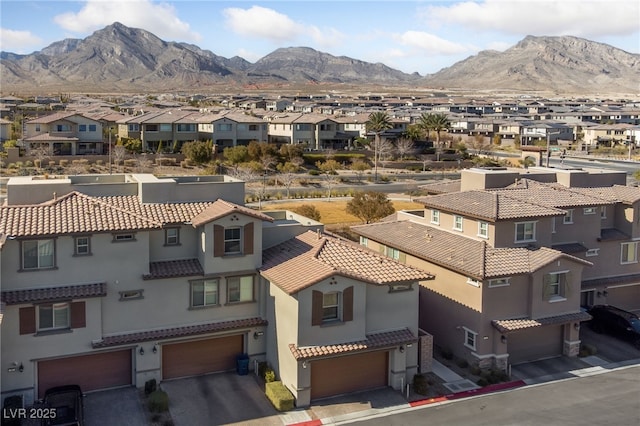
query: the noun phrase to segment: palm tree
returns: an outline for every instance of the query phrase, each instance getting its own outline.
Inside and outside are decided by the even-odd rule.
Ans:
[[[365,123],[367,132],[373,132],[375,136],[374,143],[374,181],[377,182],[378,176],[377,170],[378,160],[378,154],[380,143],[380,136],[383,131],[392,128],[393,126],[390,118],[386,112],[374,112],[369,115],[369,120]]]
[[[434,114],[423,113],[420,117],[418,122],[418,126],[425,130],[428,136],[429,131],[436,131],[436,148],[438,151],[441,147],[440,134],[441,131],[451,129],[451,124],[446,114],[442,113],[438,113]]]

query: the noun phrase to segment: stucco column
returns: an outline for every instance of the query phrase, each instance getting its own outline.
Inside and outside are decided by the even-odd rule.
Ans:
[[[570,357],[574,357],[578,356],[581,342],[579,336],[580,326],[580,322],[576,322],[563,325],[563,355]]]

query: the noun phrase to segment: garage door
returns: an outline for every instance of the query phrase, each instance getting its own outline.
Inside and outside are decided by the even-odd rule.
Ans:
[[[608,294],[606,300],[607,304],[622,308],[622,309],[631,311],[640,310],[640,284],[638,285],[620,287],[611,287],[607,289]]]
[[[549,326],[525,330],[521,332],[512,333],[508,335],[508,342],[509,362],[513,364],[525,362],[554,356],[558,356],[562,354],[563,343],[562,326]]]
[[[315,399],[368,389],[383,387],[387,385],[388,367],[388,352],[380,351],[315,361],[311,361],[311,399]]]
[[[243,335],[233,336],[171,344],[162,345],[162,379],[167,379],[199,375],[209,373],[231,370],[235,368],[237,355],[242,353],[243,343]]]
[[[44,396],[44,392],[50,387],[71,384],[78,384],[83,391],[87,391],[128,385],[132,384],[132,357],[130,349],[120,351],[108,352],[43,361],[38,362],[38,393],[40,398]]]

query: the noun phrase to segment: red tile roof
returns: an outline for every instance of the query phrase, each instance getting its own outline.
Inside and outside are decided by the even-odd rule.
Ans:
[[[494,193],[501,194],[525,202],[533,203],[552,208],[565,208],[595,206],[610,204],[611,200],[597,194],[591,187],[587,192],[584,188],[569,188],[560,184],[550,183],[543,183],[532,181],[525,188],[519,187],[487,190]]]
[[[410,330],[405,328],[400,330],[369,334],[364,340],[348,342],[340,344],[301,347],[294,344],[289,344],[289,347],[295,359],[300,360],[314,359],[365,351],[392,347],[405,344],[411,344],[417,342],[417,338]]]
[[[588,321],[593,317],[585,312],[579,312],[575,313],[565,314],[537,319],[523,318],[500,320],[492,320],[492,326],[502,333],[506,334],[532,328],[552,325],[567,324],[565,323]]]
[[[147,341],[167,339],[200,335],[227,331],[236,330],[268,325],[267,321],[259,317],[251,318],[219,322],[181,326],[177,327],[143,331],[105,336],[101,340],[92,342],[92,348],[99,348],[115,346]]]
[[[191,221],[194,227],[202,225],[234,213],[237,213],[250,216],[264,221],[273,222],[274,220],[272,217],[252,209],[242,206],[220,199],[218,199],[192,219]]]
[[[213,202],[194,202],[172,203],[141,203],[138,196],[134,195],[130,196],[96,197],[107,203],[143,216],[151,218],[164,224],[172,224],[189,222],[198,215],[210,206],[214,204]]]
[[[411,282],[432,279],[432,275],[422,270],[405,265],[359,245],[324,234],[309,231],[268,249],[263,252],[263,265],[260,272],[263,276],[289,294],[294,294],[322,280],[334,275],[341,275],[372,284],[388,284],[400,282]]]
[[[144,280],[191,276],[204,275],[203,269],[198,259],[187,259],[183,260],[174,260],[166,261],[150,262],[149,267],[150,273],[142,276]]]
[[[85,284],[62,286],[2,291],[1,296],[2,302],[8,305],[29,303],[48,302],[61,300],[80,299],[106,296],[106,283],[97,283]]]

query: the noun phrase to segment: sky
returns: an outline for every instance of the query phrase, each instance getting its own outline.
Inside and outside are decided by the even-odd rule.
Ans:
[[[149,31],[164,40],[190,43],[227,58],[238,56],[253,62],[281,47],[305,46],[336,56],[345,56],[373,63],[381,62],[393,68],[409,73],[430,74],[484,50],[504,51],[528,35],[543,36],[571,35],[608,44],[631,53],[640,54],[640,0],[528,0],[414,1],[390,0],[348,1],[327,0],[323,1],[298,1],[134,0],[36,1],[22,0],[0,0],[0,50],[22,54],[38,51],[52,43],[67,38],[84,38],[114,22]]]

